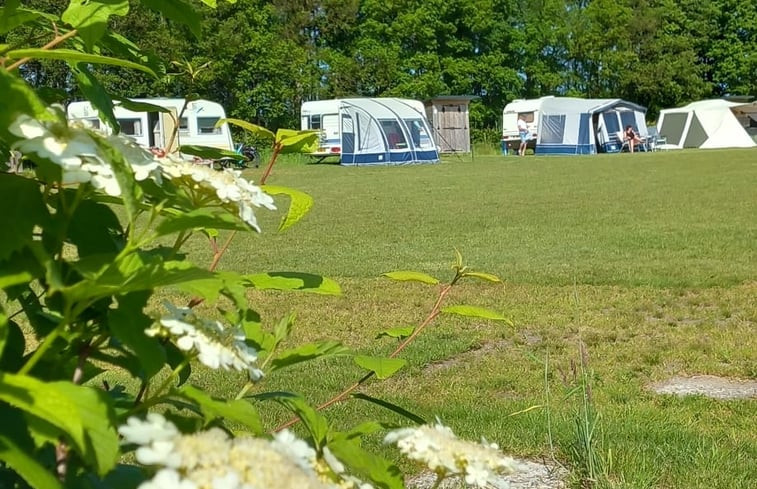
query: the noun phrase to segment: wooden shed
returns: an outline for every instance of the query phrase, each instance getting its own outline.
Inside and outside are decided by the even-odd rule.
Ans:
[[[470,101],[479,98],[474,96],[439,96],[424,102],[427,118],[432,128],[434,139],[441,153],[471,153],[471,145],[469,115],[469,107]]]

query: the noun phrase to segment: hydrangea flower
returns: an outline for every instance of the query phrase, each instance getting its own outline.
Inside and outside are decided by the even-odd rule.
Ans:
[[[132,417],[119,430],[126,443],[139,445],[136,456],[140,463],[157,467],[158,471],[152,479],[141,484],[138,489],[264,489],[337,489],[334,485],[319,480],[314,470],[295,454],[304,454],[302,447],[303,442],[287,432],[277,437],[275,441],[247,436],[231,438],[223,430],[216,428],[192,434],[181,434],[175,429],[165,428],[173,425],[157,413],[151,413],[145,421]],[[170,444],[173,458],[154,459],[144,463],[139,451],[143,448],[151,448],[157,440]],[[157,432],[153,435],[149,434],[152,429]],[[169,433],[176,433],[169,437]]]
[[[497,475],[514,473],[519,467],[516,461],[500,453],[497,445],[486,442],[476,443],[458,439],[450,428],[438,423],[412,428],[404,428],[389,432],[384,439],[385,443],[396,444],[400,451],[409,458],[423,463],[430,469],[443,477],[460,475],[469,486],[484,488],[498,483]]]
[[[40,122],[22,113],[9,127],[9,132],[22,139],[12,146],[23,153],[33,155],[53,163],[61,168],[63,184],[90,183],[97,189],[113,196],[120,196],[122,191],[111,166],[95,139],[102,137],[79,125],[73,124],[69,126],[59,122]],[[106,139],[111,145],[118,149],[132,168],[137,181],[142,181],[149,177],[159,178],[158,163],[151,158],[145,157],[147,153],[123,136],[111,136]]]
[[[240,219],[255,230],[260,231],[254,211],[257,206],[274,210],[275,206],[272,198],[259,187],[244,179],[239,171],[228,169],[217,171],[212,168],[186,161],[174,154],[159,158],[137,145],[134,141],[123,135],[104,135],[76,123],[67,124],[63,122],[40,122],[27,115],[21,115],[9,126],[9,131],[20,139],[13,145],[13,149],[60,166],[63,184],[90,183],[94,188],[113,196],[120,196],[122,191],[106,150],[101,147],[103,141],[117,151],[132,170],[136,181],[143,181],[150,178],[160,185],[165,177],[201,196],[203,203],[210,204],[214,200],[238,215]]]
[[[245,343],[245,334],[239,326],[226,326],[219,321],[206,319],[196,316],[191,308],[178,307],[166,302],[165,307],[170,311],[169,315],[161,318],[157,323],[144,331],[149,336],[166,336],[172,338],[179,349],[196,353],[199,361],[212,369],[222,368],[228,370],[246,371],[252,380],[258,380],[263,376],[262,371],[256,367],[257,352]]]
[[[188,162],[170,155],[159,159],[163,174],[177,183],[201,192],[209,193],[222,202],[234,208],[241,219],[256,230],[260,231],[253,209],[255,207],[264,207],[272,210],[276,209],[272,197],[265,193],[261,188],[242,178],[238,170],[226,169],[219,171],[209,167]]]

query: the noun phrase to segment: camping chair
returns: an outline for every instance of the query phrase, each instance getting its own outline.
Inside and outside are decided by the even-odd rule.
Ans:
[[[659,148],[659,146],[667,144],[666,137],[660,136],[656,127],[657,126],[650,126],[646,128],[648,133],[647,142],[650,151],[657,151]]]
[[[615,133],[618,140],[619,152],[623,152],[624,149],[630,151],[630,148],[629,141],[625,139],[623,131],[618,131]]]

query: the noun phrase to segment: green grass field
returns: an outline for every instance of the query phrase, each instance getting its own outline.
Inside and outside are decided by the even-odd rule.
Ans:
[[[250,299],[269,326],[292,310],[298,317],[293,345],[305,340],[338,339],[357,351],[376,355],[389,354],[396,340],[374,338],[383,329],[421,323],[432,306],[439,288],[416,283],[396,283],[379,276],[392,270],[419,270],[448,281],[456,247],[471,268],[500,275],[504,283],[464,282],[454,288],[446,304],[469,304],[497,310],[511,319],[514,325],[443,315],[403,353],[410,365],[389,380],[370,382],[364,392],[389,400],[432,420],[435,415],[467,439],[485,436],[511,454],[541,460],[553,457],[573,470],[572,484],[581,485],[580,461],[571,454],[580,397],[566,395],[577,382],[580,343],[586,344],[593,405],[599,416],[595,452],[605,459],[606,486],[636,488],[752,488],[757,480],[757,403],[754,399],[721,401],[699,396],[683,398],[653,394],[645,386],[672,376],[706,374],[745,379],[757,378],[757,151],[732,150],[561,157],[468,156],[447,158],[439,165],[388,167],[347,167],[286,163],[278,165],[267,183],[305,190],[316,200],[311,213],[283,234],[275,231],[281,212],[258,211],[264,234],[236,238],[219,267],[246,273],[289,270],[318,273],[339,281],[344,293],[339,297],[251,291]],[[325,401],[361,376],[357,368],[336,360],[318,362],[266,380],[261,390],[288,389],[302,392],[315,403]],[[397,421],[393,414],[354,400],[330,408],[325,414],[338,425],[351,426],[368,416]],[[226,373],[203,372],[198,381],[211,391],[230,395],[243,381]],[[191,257],[198,265],[210,262],[208,246],[198,238],[191,242]],[[246,171],[254,181],[262,175],[263,168]],[[271,414],[271,426],[284,419]]]

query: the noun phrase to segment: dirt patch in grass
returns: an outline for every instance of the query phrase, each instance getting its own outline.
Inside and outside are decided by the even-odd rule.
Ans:
[[[501,485],[507,487],[508,483],[510,489],[563,489],[567,486],[564,481],[568,474],[567,470],[561,467],[525,460],[517,460],[522,466],[522,470],[514,474],[500,477]],[[406,484],[407,489],[428,489],[432,487],[436,479],[434,472],[427,471],[407,479]],[[442,482],[439,489],[456,489],[465,487],[464,483],[458,478],[451,478]]]
[[[757,398],[757,381],[751,380],[732,379],[708,375],[701,375],[690,377],[682,377],[678,376],[652,384],[648,387],[658,394],[672,394],[681,396],[688,395],[701,395],[717,399],[752,399]]]

